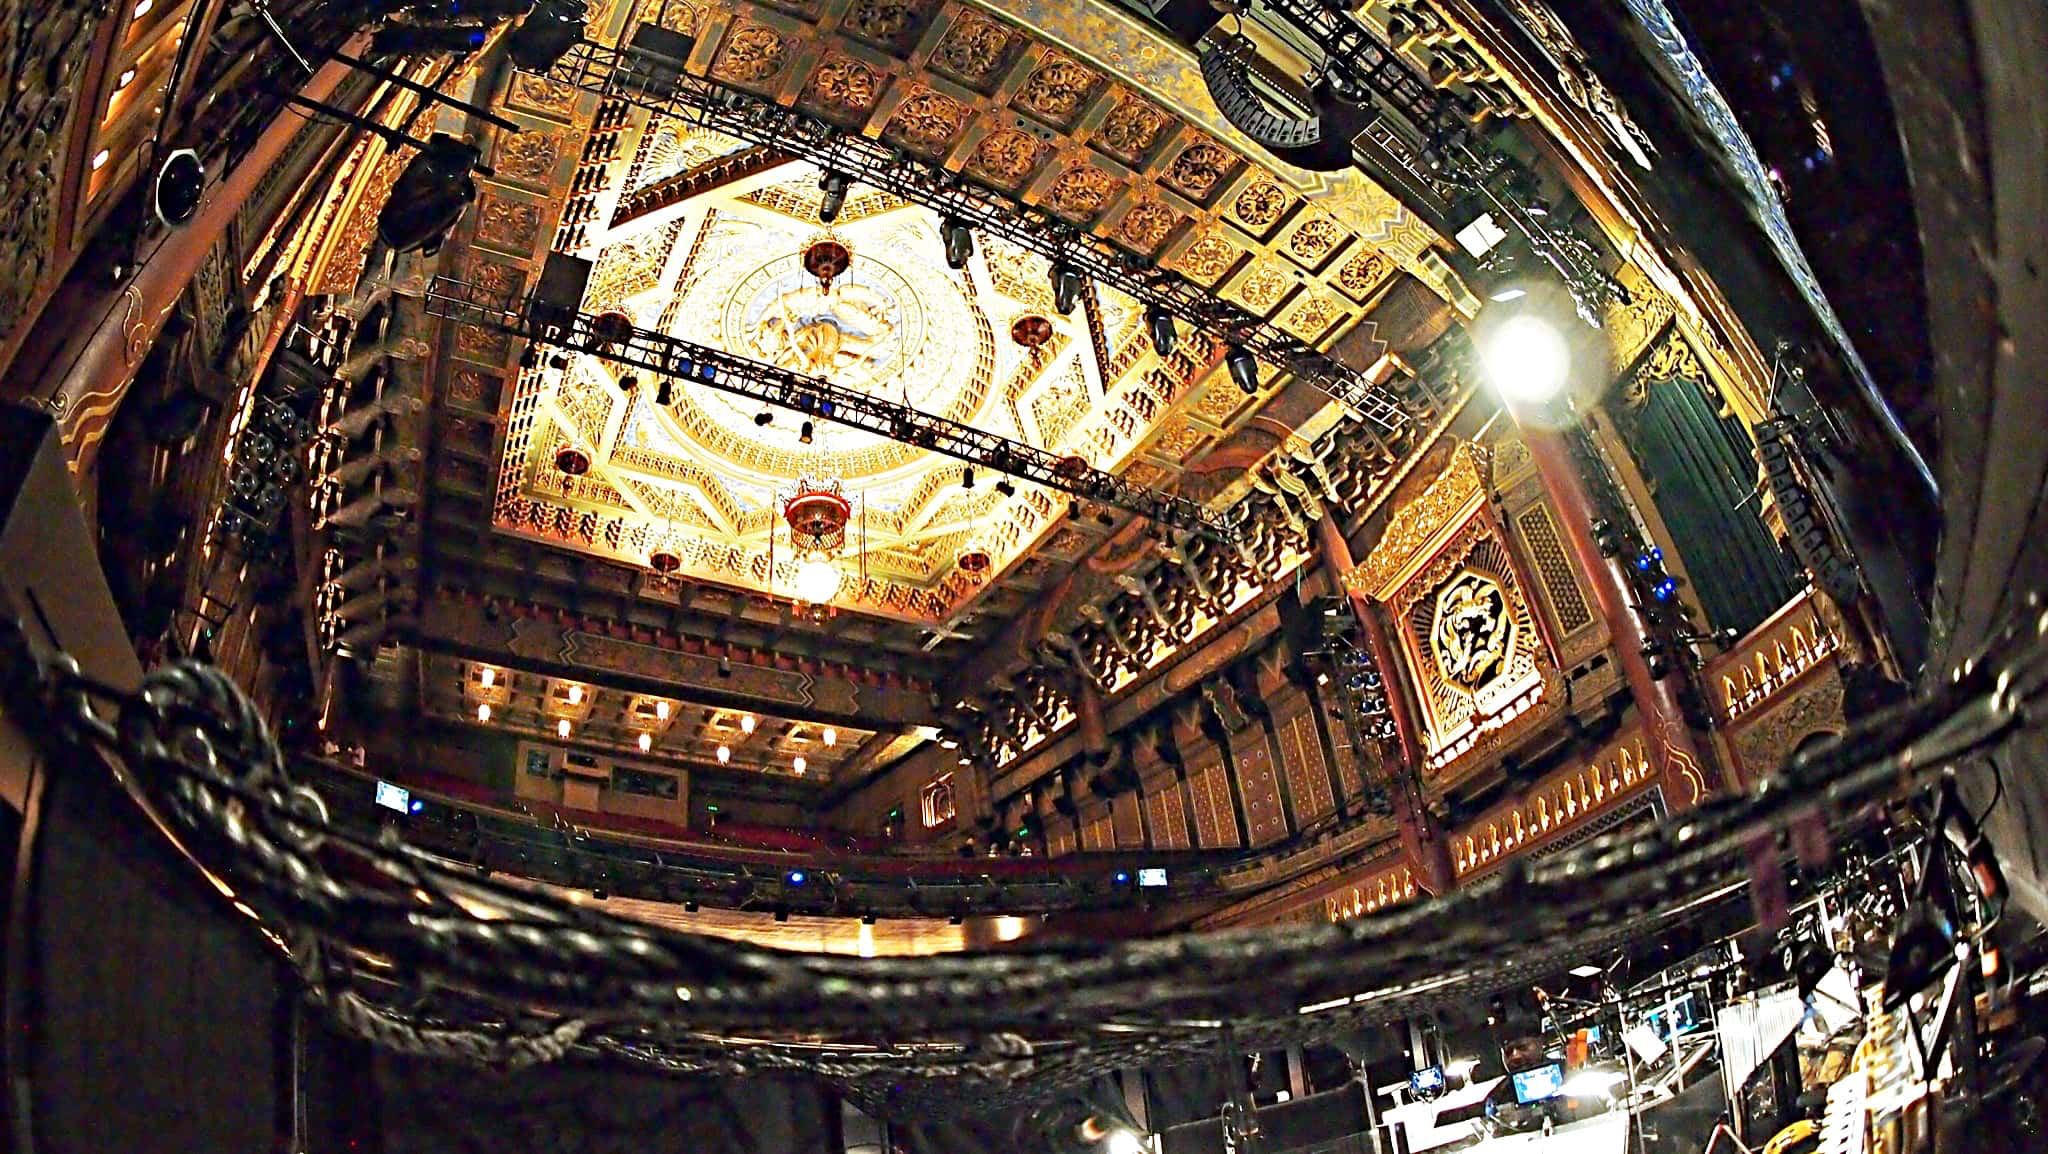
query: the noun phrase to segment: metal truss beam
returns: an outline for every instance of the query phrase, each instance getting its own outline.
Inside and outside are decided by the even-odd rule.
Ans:
[[[1159,523],[1230,543],[1239,538],[1236,528],[1223,516],[1195,502],[1139,485],[1089,465],[1079,457],[1066,457],[862,392],[645,328],[618,324],[530,297],[508,300],[473,285],[444,277],[432,282],[425,299],[430,315],[485,327],[547,346],[581,352],[680,381],[692,382],[943,454],[986,469],[1128,511]]]
[[[970,227],[1005,240],[1167,312],[1196,329],[1314,384],[1383,430],[1394,431],[1409,422],[1397,399],[1356,370],[1260,317],[1126,251],[1047,210],[981,184],[944,167],[825,120],[684,71],[689,38],[643,25],[633,44],[621,50],[582,42],[546,74],[550,79],[715,132],[771,148],[926,207]]]

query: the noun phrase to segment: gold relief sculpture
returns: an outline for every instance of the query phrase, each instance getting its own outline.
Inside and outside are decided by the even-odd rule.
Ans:
[[[1100,81],[1100,76],[1091,69],[1057,52],[1048,52],[1012,102],[1054,124],[1066,124],[1079,112]]]
[[[1188,145],[1169,166],[1164,175],[1165,181],[1195,201],[1205,201],[1238,164],[1238,157],[1222,145],[1203,137]]]
[[[807,82],[804,94],[805,101],[828,110],[850,114],[864,114],[873,107],[881,89],[882,75],[861,62],[842,56],[834,56],[816,69]]]
[[[1310,268],[1318,265],[1346,239],[1347,233],[1329,217],[1314,216],[1301,224],[1286,240],[1287,252]]]
[[[904,43],[922,27],[924,5],[908,3],[903,0],[854,0],[840,24],[841,30],[859,38],[891,47],[906,47]]]
[[[1467,571],[1455,578],[1439,592],[1429,637],[1437,668],[1448,681],[1474,693],[1505,672],[1514,629],[1505,594],[1498,583],[1481,574]]]
[[[1167,458],[1179,461],[1185,461],[1190,458],[1193,452],[1207,437],[1206,433],[1182,420],[1178,419],[1168,425],[1153,446],[1153,451]]]
[[[542,212],[539,204],[509,199],[487,192],[480,199],[477,214],[476,238],[479,243],[507,252],[526,255],[531,253],[538,238],[542,220]]]
[[[934,68],[972,85],[985,85],[1002,67],[1010,47],[1017,36],[1009,27],[987,16],[965,12],[954,22],[929,62]]]
[[[1115,189],[1118,180],[1109,173],[1091,165],[1081,164],[1067,170],[1054,182],[1047,194],[1047,203],[1057,214],[1072,220],[1082,221],[1091,219],[1101,211]]]
[[[984,138],[976,147],[967,167],[1005,188],[1014,188],[1024,182],[1037,169],[1046,147],[1042,141],[1028,133],[1012,129],[1001,129]]]
[[[1117,227],[1116,239],[1137,253],[1148,255],[1158,248],[1180,222],[1180,215],[1156,201],[1146,201],[1135,206],[1127,212]]]
[[[1123,92],[1093,138],[1095,143],[1117,158],[1131,164],[1139,164],[1158,141],[1169,121],[1168,115],[1143,97],[1130,92]]]
[[[1234,384],[1224,381],[1212,381],[1192,410],[1193,414],[1219,427],[1223,426],[1228,420],[1248,399]]]
[[[695,6],[682,0],[641,0],[634,17],[635,23],[651,23],[668,30],[691,34],[696,33],[701,17]]]
[[[1241,278],[1232,291],[1235,296],[1249,308],[1263,313],[1277,304],[1293,283],[1293,278],[1272,262],[1262,262]]]
[[[1392,584],[1431,540],[1457,520],[1483,497],[1486,481],[1479,458],[1470,444],[1459,443],[1441,472],[1419,496],[1394,510],[1379,542],[1363,562],[1342,578],[1346,588],[1373,597],[1385,597],[1391,590]]]
[[[790,45],[790,40],[771,28],[755,24],[742,24],[729,34],[711,70],[715,78],[733,83],[759,85],[779,75],[787,64]]]
[[[524,72],[514,72],[505,102],[510,106],[547,114],[566,119],[572,113],[579,94],[574,87],[546,76]]]
[[[489,300],[510,304],[520,293],[525,284],[525,275],[523,271],[501,262],[473,256],[467,263],[465,274],[469,283],[484,293]]]
[[[1588,762],[1567,769],[1543,782],[1525,799],[1488,815],[1451,835],[1454,870],[1462,878],[1527,848],[1532,848],[1614,807],[1655,780],[1643,736],[1638,732],[1624,737]]]
[[[479,326],[466,324],[458,326],[456,334],[456,350],[459,357],[482,363],[496,365],[502,364],[510,354],[510,339],[506,334]]]
[[[898,106],[885,134],[900,140],[917,150],[930,153],[943,151],[959,134],[967,118],[968,109],[950,97],[930,89],[921,88]]]
[[[522,183],[545,186],[550,183],[561,154],[562,132],[529,129],[516,135],[508,134],[501,136],[494,167],[499,178]]]
[[[1270,180],[1260,179],[1245,189],[1231,202],[1230,213],[1256,234],[1262,234],[1278,221],[1285,211],[1291,199],[1288,193],[1276,183]]]
[[[1364,301],[1395,271],[1395,263],[1387,255],[1375,249],[1365,248],[1355,254],[1341,265],[1336,276],[1338,286],[1355,300]]]
[[[474,369],[464,368],[458,370],[452,375],[449,393],[451,403],[473,409],[488,409],[487,394],[495,394],[497,379]]]
[[[1241,250],[1214,231],[1195,240],[1174,262],[1175,268],[1196,283],[1206,286],[1212,285],[1233,267],[1242,254]]]
[[[1652,387],[1671,382],[1694,382],[1707,387],[1709,380],[1699,359],[1675,325],[1666,327],[1664,338],[1651,349],[1628,374],[1620,390],[1622,399],[1630,408],[1640,408],[1648,402],[1648,390]]]

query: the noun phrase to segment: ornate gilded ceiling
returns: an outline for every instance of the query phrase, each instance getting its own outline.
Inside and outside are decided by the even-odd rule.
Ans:
[[[1215,349],[1194,338],[1164,362],[1152,352],[1133,302],[1105,290],[1064,318],[1054,311],[1044,262],[985,235],[965,270],[948,269],[933,213],[856,184],[832,227],[819,223],[818,171],[698,130],[597,101],[538,78],[514,73],[496,101],[527,131],[499,137],[462,275],[495,287],[529,285],[550,247],[594,260],[585,311],[624,310],[639,324],[824,377],[1172,489],[1255,412],[1275,383],[1246,399],[1215,366]],[[695,35],[689,69],[802,108],[991,184],[1177,271],[1313,342],[1332,345],[1358,324],[1401,268],[1434,279],[1433,234],[1359,173],[1309,174],[1275,165],[1213,109],[1191,55],[1106,5],[946,0],[783,0],[750,4],[642,0],[628,12],[616,1],[592,21],[611,40],[644,19]],[[818,421],[805,439],[800,415],[761,411],[698,383],[623,382],[620,369],[586,357],[518,370],[505,343],[457,332],[454,367],[450,395],[496,392],[502,428],[490,523],[498,532],[560,545],[644,571],[653,555],[681,558],[673,575],[647,575],[644,593],[697,581],[786,598],[796,574],[778,507],[800,476],[839,480],[855,504],[837,607],[929,628],[940,639],[974,616],[1015,614],[1048,578],[1039,548],[1067,557],[1119,521],[1087,505],[1075,523],[1064,498],[1021,485],[1005,496],[986,473],[968,490],[958,462]],[[853,253],[849,269],[827,290],[800,267],[804,248],[828,235]],[[1052,340],[1033,350],[1012,341],[1011,325],[1024,315],[1051,321]],[[986,574],[962,572],[959,557],[984,549],[994,562]],[[590,460],[581,476],[555,468],[564,448]],[[1239,492],[1206,477],[1199,491],[1219,501]]]

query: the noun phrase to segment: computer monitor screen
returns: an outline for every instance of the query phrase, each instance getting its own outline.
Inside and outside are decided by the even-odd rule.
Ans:
[[[1645,1023],[1662,1038],[1669,1038],[1689,1033],[1700,1028],[1694,1009],[1694,997],[1690,993],[1682,998],[1670,1002],[1645,1015]]]
[[[1441,1092],[1445,1085],[1445,1074],[1440,1066],[1432,1066],[1411,1073],[1409,1081],[1411,1091],[1419,1094]]]
[[[1165,868],[1150,867],[1137,870],[1137,879],[1139,887],[1152,888],[1159,888],[1168,886],[1168,874]]]
[[[410,813],[410,800],[409,791],[404,788],[380,781],[376,785],[375,804],[403,813]]]
[[[1564,1071],[1561,1063],[1552,1063],[1535,1069],[1513,1074],[1513,1085],[1518,1103],[1525,1104],[1554,1097],[1562,1091],[1564,1080]]]

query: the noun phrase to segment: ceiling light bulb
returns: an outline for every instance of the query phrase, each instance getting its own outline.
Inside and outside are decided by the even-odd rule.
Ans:
[[[567,700],[572,705],[577,705],[581,703],[583,699],[583,688],[579,685],[572,685],[568,687],[567,696]]]
[[[809,604],[822,605],[829,603],[839,590],[842,582],[841,570],[829,560],[813,558],[799,563],[794,582],[795,593],[798,599]]]
[[[796,775],[803,776],[807,770],[807,761],[803,756],[799,755],[793,759],[793,768]]]
[[[556,729],[559,737],[566,738],[570,736],[572,726],[570,720],[565,718],[558,721]]]
[[[831,728],[825,728],[822,732],[821,737],[823,744],[829,748],[836,745],[837,737],[836,730]]]
[[[1571,350],[1563,333],[1554,325],[1538,316],[1523,314],[1508,319],[1482,340],[1481,358],[1487,380],[1499,396],[1513,404],[1543,405],[1563,393],[1571,369]]]
[[[731,756],[731,751],[729,747],[725,745],[719,745],[716,750],[716,758],[721,765],[729,763]]]
[[[480,671],[479,680],[482,687],[489,688],[495,684],[496,678],[496,672],[494,668],[486,667]]]
[[[660,720],[665,721],[669,720],[671,713],[671,706],[669,702],[665,701],[658,701],[655,706],[656,717]]]
[[[756,719],[751,715],[743,715],[740,720],[740,725],[743,733],[750,735],[755,731],[756,725]]]
[[[650,751],[652,746],[652,734],[643,732],[638,735],[638,744],[641,751],[644,752]]]
[[[1123,1127],[1119,1127],[1110,1131],[1104,1144],[1105,1154],[1146,1154],[1148,1147],[1144,1139],[1133,1130]]]
[[[479,722],[488,722],[492,714],[492,709],[489,703],[480,703],[477,708],[476,716]]]

